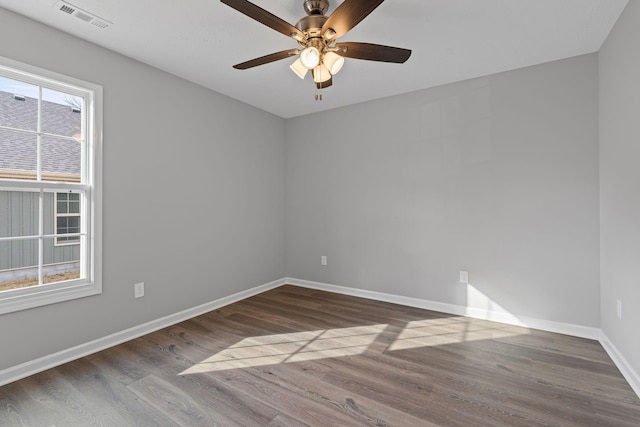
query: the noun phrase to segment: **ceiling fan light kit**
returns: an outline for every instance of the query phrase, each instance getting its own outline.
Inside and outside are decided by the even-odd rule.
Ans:
[[[301,58],[297,58],[295,62],[290,65],[290,69],[297,75],[302,79],[304,79],[309,70],[309,69],[302,64]]]
[[[314,68],[312,72],[314,81],[316,83],[323,83],[328,81],[332,76],[329,71],[329,70],[325,64],[320,64],[320,65]]]
[[[297,59],[290,65],[290,69],[303,80],[310,69],[316,88],[315,100],[321,100],[323,95],[317,91],[331,86],[333,82],[332,76],[336,75],[344,64],[345,57],[355,59],[395,63],[404,63],[411,56],[411,50],[388,46],[366,43],[352,42],[338,43],[337,39],[341,37],[354,27],[385,0],[344,0],[329,17],[325,15],[329,8],[329,0],[303,0],[303,6],[307,15],[298,21],[294,26],[247,0],[220,0],[225,4],[253,19],[297,41],[301,49],[291,49],[267,55],[234,65],[234,68],[244,70],[293,56],[299,55]]]
[[[324,65],[326,65],[330,73],[333,75],[337,74],[341,69],[344,64],[344,57],[340,56],[334,52],[330,51],[325,53],[323,61]]]
[[[308,69],[312,69],[318,66],[320,62],[321,57],[320,56],[320,51],[316,47],[310,46],[302,50],[300,54],[300,58],[303,65],[305,67]]]

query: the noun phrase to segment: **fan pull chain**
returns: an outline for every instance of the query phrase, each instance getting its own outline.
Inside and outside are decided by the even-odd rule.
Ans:
[[[318,101],[322,101],[322,99],[323,99],[321,90],[318,89],[316,85],[315,96],[315,100]]]

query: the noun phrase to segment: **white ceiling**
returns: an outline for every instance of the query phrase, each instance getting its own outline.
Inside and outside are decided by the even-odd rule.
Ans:
[[[348,59],[342,71],[334,77],[333,87],[323,90],[323,101],[314,101],[315,88],[309,74],[303,82],[288,67],[294,59],[287,59],[243,71],[233,69],[232,65],[274,52],[298,47],[295,41],[245,16],[216,0],[68,0],[72,4],[113,23],[107,29],[100,29],[55,9],[56,0],[0,0],[0,6],[156,67],[282,117],[288,118],[522,67],[598,51],[629,0],[387,0],[340,40],[375,43],[413,49],[412,57],[403,65]],[[292,24],[305,15],[301,0],[252,0],[256,4]],[[343,1],[331,0],[330,13]]]

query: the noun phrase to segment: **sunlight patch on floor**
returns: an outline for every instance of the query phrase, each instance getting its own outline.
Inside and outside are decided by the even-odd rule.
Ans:
[[[372,325],[344,328],[250,337],[242,340],[182,372],[181,375],[269,365],[320,359],[358,355],[366,351],[369,347],[386,328],[387,324]]]
[[[528,334],[528,329],[516,326],[523,323],[481,291],[468,284],[466,314],[470,317],[458,316],[449,316],[411,321],[402,326],[382,324],[258,336],[245,338],[183,371],[181,375],[237,369],[286,363],[361,355],[366,351],[383,352],[457,344],[474,341],[498,339]],[[494,317],[506,323],[491,321]],[[384,331],[385,339],[378,339]]]
[[[409,322],[388,349],[390,351],[463,343],[473,341],[501,338],[520,335],[526,333],[525,329],[510,327],[498,323],[462,317],[447,317],[449,318],[427,319]]]

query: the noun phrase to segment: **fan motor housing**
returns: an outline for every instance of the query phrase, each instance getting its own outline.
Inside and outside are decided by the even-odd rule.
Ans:
[[[329,0],[304,0],[304,8],[305,12],[309,15],[325,15],[329,8]]]
[[[308,15],[299,20],[296,24],[295,27],[310,37],[320,37],[321,33],[322,27],[328,18],[323,15]]]

